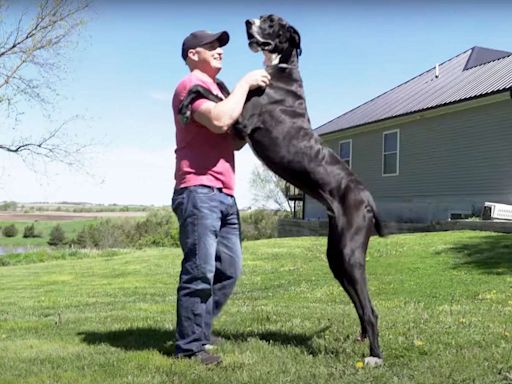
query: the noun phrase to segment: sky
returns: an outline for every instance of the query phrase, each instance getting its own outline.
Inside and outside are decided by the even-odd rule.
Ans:
[[[80,33],[78,43],[66,52],[66,71],[55,85],[61,97],[56,100],[50,122],[42,118],[35,108],[27,107],[23,117],[23,127],[34,131],[47,129],[77,113],[83,118],[69,125],[69,134],[93,145],[84,161],[84,170],[80,171],[53,164],[39,164],[35,173],[14,155],[0,152],[0,201],[11,200],[22,202],[86,202],[102,204],[170,205],[173,188],[175,133],[170,103],[175,86],[188,71],[180,56],[182,40],[192,31],[202,29],[213,31],[227,30],[232,38],[224,50],[223,71],[218,75],[231,89],[246,72],[262,67],[263,57],[247,48],[244,20],[271,13],[282,17],[300,31],[303,50],[300,63],[308,110],[313,129],[474,46],[512,51],[512,2],[495,0],[395,1],[265,1],[127,1],[95,0],[86,13],[87,23]],[[259,163],[247,146],[236,154],[236,197],[240,209],[254,206],[249,183],[251,172]],[[9,127],[0,127],[0,140],[8,136]],[[34,5],[27,0],[23,6],[29,7]]]

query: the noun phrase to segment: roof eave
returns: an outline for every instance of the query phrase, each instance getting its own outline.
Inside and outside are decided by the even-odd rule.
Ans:
[[[512,99],[512,87],[508,87],[503,89],[465,99],[439,105],[386,118],[348,127],[340,129],[337,129],[319,134],[320,137],[351,131],[359,128],[364,130],[365,126],[368,129],[378,129],[388,125],[401,124],[409,121],[441,114],[452,112],[454,111],[454,107],[460,106],[462,108],[456,108],[455,110],[467,109],[479,105],[484,105],[508,99]],[[487,102],[480,103],[480,101],[485,101]],[[314,130],[321,128],[319,127]]]

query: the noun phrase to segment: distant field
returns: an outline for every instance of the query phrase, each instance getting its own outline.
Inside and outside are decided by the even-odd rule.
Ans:
[[[139,211],[119,212],[69,212],[49,211],[47,212],[33,212],[29,213],[15,212],[0,212],[0,222],[7,221],[60,221],[79,220],[99,218],[118,217],[140,217],[145,216],[148,212]]]

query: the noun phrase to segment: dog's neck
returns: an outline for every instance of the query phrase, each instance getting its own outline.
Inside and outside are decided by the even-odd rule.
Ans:
[[[298,68],[298,60],[296,56],[293,52],[286,54],[286,51],[283,55],[276,53],[271,53],[267,51],[263,51],[264,57],[264,64],[266,68],[278,67],[281,68]]]
[[[276,53],[271,53],[267,51],[263,51],[264,58],[264,62],[263,63],[266,67],[273,66],[279,64],[279,61],[281,57],[282,56]]]

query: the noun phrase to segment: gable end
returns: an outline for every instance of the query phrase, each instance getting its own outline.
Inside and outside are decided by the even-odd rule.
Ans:
[[[497,50],[490,49],[481,47],[473,47],[472,51],[467,61],[463,71],[498,60],[512,55],[512,52]]]

